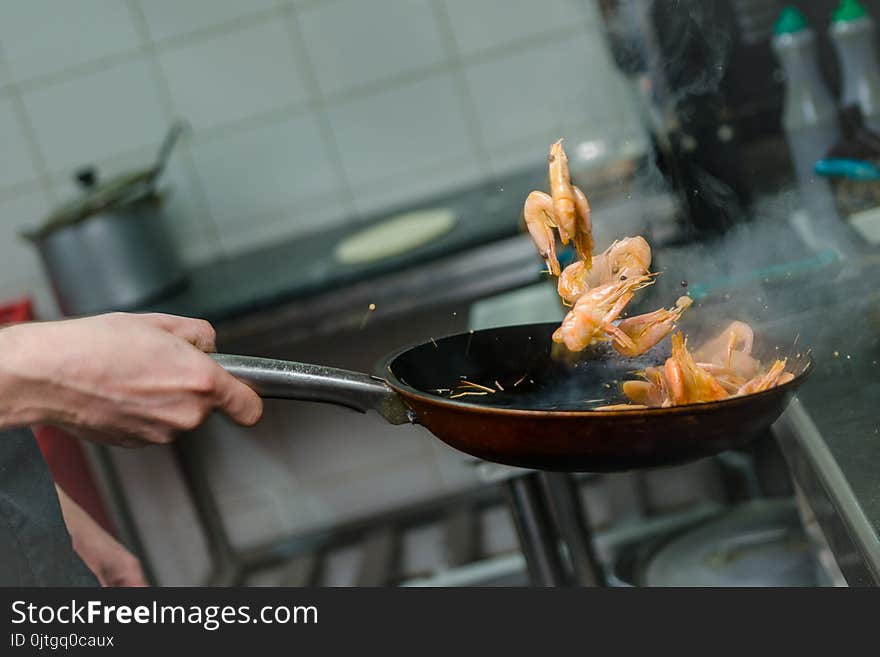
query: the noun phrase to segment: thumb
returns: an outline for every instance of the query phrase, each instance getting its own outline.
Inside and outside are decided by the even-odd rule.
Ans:
[[[223,412],[235,422],[243,426],[253,426],[261,419],[263,411],[263,400],[256,392],[244,383],[233,376],[217,364],[218,371],[216,387],[217,393],[217,408]]]

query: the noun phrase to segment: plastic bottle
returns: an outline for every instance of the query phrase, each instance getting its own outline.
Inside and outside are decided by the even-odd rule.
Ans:
[[[813,170],[815,162],[823,158],[838,140],[837,106],[822,80],[819,69],[814,35],[800,11],[793,7],[786,7],[782,12],[774,28],[772,46],[784,70],[786,85],[782,122],[800,186],[805,191],[817,185],[823,186],[825,182],[818,179]]]
[[[857,105],[861,111],[866,126],[876,132],[880,132],[880,72],[874,42],[875,37],[874,22],[858,0],[842,0],[833,14],[829,34],[835,46],[840,63],[843,83],[840,102],[842,106]]]

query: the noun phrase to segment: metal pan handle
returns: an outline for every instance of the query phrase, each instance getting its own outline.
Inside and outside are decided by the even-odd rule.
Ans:
[[[324,402],[347,407],[362,412],[374,409],[391,424],[405,424],[413,421],[411,412],[400,396],[383,381],[362,373],[310,364],[272,359],[226,354],[211,354],[212,358],[223,368],[255,390],[261,397],[269,398]]]

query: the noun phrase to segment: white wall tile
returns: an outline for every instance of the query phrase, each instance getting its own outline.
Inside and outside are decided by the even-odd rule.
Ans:
[[[241,253],[276,244],[282,241],[331,228],[350,220],[353,213],[347,202],[340,198],[328,197],[324,199],[304,201],[277,211],[250,217],[244,221],[222,223],[218,227],[219,238],[223,251],[228,254]]]
[[[276,7],[274,0],[137,0],[147,22],[149,32],[152,40],[160,40],[211,27],[255,13]]]
[[[184,160],[185,155],[181,153],[169,161],[168,167],[162,179],[162,186],[168,193],[164,216],[165,224],[175,243],[185,264],[194,265],[206,262],[217,258],[221,252],[219,237],[205,200],[200,189],[196,173]]]
[[[62,173],[81,165],[103,160],[126,152],[158,144],[168,126],[168,120],[162,107],[148,62],[143,58],[120,62],[92,73],[75,77],[23,93],[23,99],[35,131],[38,144],[50,170],[57,173]]]
[[[36,249],[18,235],[22,229],[39,225],[48,214],[52,204],[43,192],[33,192],[0,201],[0,264],[0,280],[15,281],[38,278],[43,274]]]
[[[7,0],[3,4],[0,16],[0,38],[13,75],[18,81],[55,72],[138,47],[140,43],[128,8],[125,3],[117,0],[78,0],[74,2],[59,2],[55,0]]]
[[[11,81],[11,76],[9,72],[8,63],[5,57],[0,57],[0,90],[3,90]],[[0,52],[2,52],[2,43],[0,43]]]
[[[0,188],[6,187],[35,180],[39,175],[28,143],[25,137],[22,126],[14,110],[13,101],[7,97],[0,97],[0,155]]]
[[[465,56],[506,45],[512,42],[576,24],[583,21],[597,19],[592,7],[593,3],[580,0],[481,0],[442,0],[445,4],[455,40],[460,52]]]
[[[306,102],[307,95],[300,69],[293,52],[289,35],[280,16],[268,22],[161,52],[159,58],[170,88],[175,110],[192,123],[197,131],[247,118],[254,115]]]
[[[545,165],[550,143],[561,137],[566,137],[566,149],[568,150],[571,138],[568,134],[560,133],[556,128],[549,128],[508,144],[492,146],[488,150],[489,157],[493,173],[497,175],[528,169],[536,169]]]
[[[38,255],[37,251],[31,244],[20,237],[20,230],[41,224],[52,207],[47,195],[40,191],[33,191],[0,200],[0,303],[16,298],[29,297],[34,305],[34,312],[37,319],[56,319],[59,315],[58,308]]]
[[[454,189],[470,187],[480,182],[484,176],[483,171],[476,160],[469,160],[462,163],[454,163],[426,170],[417,170],[413,172],[400,174],[390,178],[354,188],[355,203],[358,211],[362,216],[423,202],[428,198],[437,195],[441,195]]]
[[[338,193],[339,182],[335,178],[316,117],[308,112],[293,117],[234,132],[228,136],[193,145],[193,156],[214,217],[219,227],[232,223],[245,224],[251,217],[277,211],[304,201]]]
[[[441,62],[445,57],[437,25],[428,0],[373,0],[366,2],[359,0],[342,0],[332,3],[321,4],[300,11],[298,18],[305,43],[323,94],[331,94]]]
[[[589,120],[595,121],[597,132],[601,132],[603,123],[612,120],[615,111],[602,91],[602,83],[608,76],[602,45],[593,43],[585,35],[577,35],[559,42],[523,51],[466,67],[466,77],[476,105],[481,127],[487,145],[491,149],[544,133],[565,123],[583,123]]]
[[[398,175],[442,164],[456,163],[463,167],[476,161],[473,145],[469,141],[464,110],[451,77],[444,74],[372,95],[332,105],[328,111],[348,179],[354,187],[390,179]]]

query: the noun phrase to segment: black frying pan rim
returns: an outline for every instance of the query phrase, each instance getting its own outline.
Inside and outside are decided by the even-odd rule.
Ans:
[[[391,369],[391,365],[399,357],[413,349],[427,345],[432,339],[395,350],[382,360],[376,376],[382,380],[399,394],[403,391],[407,396],[414,397],[425,403],[460,412],[477,412],[489,415],[532,417],[575,417],[584,419],[591,417],[622,417],[639,415],[658,416],[710,412],[716,409],[750,402],[765,397],[770,397],[796,390],[812,372],[816,363],[809,352],[800,357],[806,359],[806,364],[792,380],[784,384],[758,392],[711,402],[700,402],[667,407],[657,407],[625,409],[611,411],[587,410],[578,411],[566,410],[536,410],[494,407],[472,402],[453,400],[434,395],[429,395],[398,379]],[[455,333],[437,339],[453,338],[465,334]],[[488,331],[505,327],[492,327],[484,330]],[[524,325],[539,325],[545,322]]]

